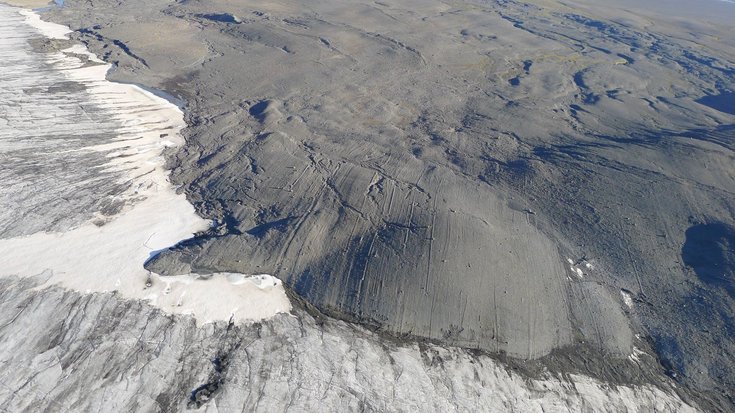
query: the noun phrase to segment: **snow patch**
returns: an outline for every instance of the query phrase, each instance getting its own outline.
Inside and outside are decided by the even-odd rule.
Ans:
[[[566,259],[569,265],[570,271],[574,274],[580,279],[584,279],[587,274],[585,270],[589,271],[595,269],[594,265],[590,262],[584,257],[577,260],[576,261],[572,259],[567,257]],[[567,277],[570,281],[571,281],[571,277]]]
[[[643,351],[637,348],[638,347],[633,347],[633,351],[632,352],[628,357],[629,360],[636,363],[640,362],[640,357],[648,354]]]
[[[23,9],[18,12],[26,18],[26,23],[39,31],[39,33],[48,38],[62,40],[68,40],[68,34],[72,32],[69,28],[64,26],[45,22],[41,20],[40,15],[32,11]]]
[[[622,299],[626,306],[630,309],[632,309],[634,305],[634,301],[631,293],[626,290],[622,290],[620,291],[622,298]]]
[[[195,315],[197,319],[206,323],[218,320],[262,320],[290,310],[290,304],[285,294],[280,280],[268,274],[254,275],[250,276],[236,273],[216,273],[207,275],[198,274],[162,277],[152,273],[146,281],[146,286],[142,294],[151,304],[159,307],[170,313]]]

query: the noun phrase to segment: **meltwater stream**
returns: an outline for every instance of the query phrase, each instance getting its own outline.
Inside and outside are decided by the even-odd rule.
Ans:
[[[280,281],[268,275],[218,274],[185,274],[175,277],[160,277],[145,270],[142,265],[153,254],[208,228],[209,223],[198,216],[183,194],[177,194],[169,183],[162,153],[165,148],[183,143],[178,131],[184,126],[182,113],[176,106],[138,87],[110,82],[104,78],[110,66],[68,38],[66,27],[41,21],[38,15],[31,11],[0,5],[0,158],[4,164],[0,171],[0,277],[41,277],[42,285],[57,285],[83,292],[118,292],[127,298],[143,299],[171,313],[193,314],[199,322],[222,320],[259,320],[291,309]]]

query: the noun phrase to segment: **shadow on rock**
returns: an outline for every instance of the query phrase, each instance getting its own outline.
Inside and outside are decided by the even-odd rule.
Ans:
[[[735,93],[728,92],[724,92],[718,95],[708,95],[701,98],[696,101],[701,104],[709,107],[724,113],[735,115]]]
[[[707,224],[698,224],[691,227],[685,233],[685,242],[682,248],[682,257],[685,264],[693,269],[701,281],[710,286],[723,288],[729,293],[731,297],[735,298],[735,228],[723,223],[709,223]]]

